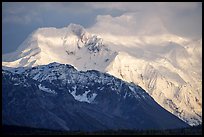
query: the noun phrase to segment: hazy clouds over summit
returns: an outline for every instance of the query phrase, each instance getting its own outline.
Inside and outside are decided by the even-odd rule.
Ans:
[[[165,3],[137,2],[131,2],[125,3],[115,2],[109,3],[97,2],[93,3],[89,2],[81,2],[73,3],[75,2],[59,3],[49,3],[45,2],[41,3],[12,2],[6,3],[4,2],[2,5],[2,15],[3,33],[2,31],[3,39],[3,53],[7,53],[15,50],[31,32],[40,27],[62,27],[66,26],[71,23],[79,24],[92,31],[98,33],[110,33],[116,35],[122,34],[125,35],[137,35],[146,33],[150,34],[168,32],[181,36],[191,38],[201,38],[202,34],[202,3],[197,3],[193,2],[187,3],[188,2],[182,3],[171,3],[163,2]],[[12,36],[12,42],[10,39]]]

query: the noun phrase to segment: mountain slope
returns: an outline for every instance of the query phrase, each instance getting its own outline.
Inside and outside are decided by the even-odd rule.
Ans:
[[[193,81],[190,76],[193,76],[182,72],[178,69],[175,69],[168,61],[162,60],[165,63],[161,64],[161,61],[155,62],[147,62],[141,59],[137,59],[125,53],[119,53],[119,55],[115,58],[114,62],[111,63],[107,69],[109,73],[119,78],[123,79],[127,81],[136,83],[142,87],[161,105],[166,109],[185,121],[191,124],[195,124],[202,123],[202,94],[200,91],[202,88],[201,80],[200,82],[196,81],[194,83],[190,83],[185,80]]]
[[[101,38],[95,35],[92,35],[85,31],[85,30],[81,25],[70,24],[69,26],[61,29],[51,28],[41,28],[32,33],[19,47],[16,52],[3,55],[3,66],[18,67],[24,67],[24,66],[28,67],[47,64],[54,62],[64,63],[68,63],[78,67],[77,68],[81,70],[94,69],[99,70],[97,69],[104,70],[107,65],[111,62],[118,53],[111,51],[108,47],[104,45]]]
[[[127,83],[108,74],[106,74],[96,71],[77,71],[73,66],[56,63],[52,63],[50,64],[31,68],[26,70],[20,74],[4,70],[2,71],[3,77],[2,89],[3,93],[3,105],[2,109],[3,119],[3,124],[25,126],[54,129],[69,130],[82,130],[87,131],[111,129],[165,129],[183,127],[187,127],[188,125],[158,105],[143,89],[136,85]]]
[[[106,72],[128,82],[132,82],[142,87],[150,95],[163,107],[178,117],[192,125],[196,125],[202,123],[202,43],[202,39],[198,40],[192,40],[171,34],[150,35],[128,36],[116,36],[109,34],[100,34],[100,38],[98,35],[89,33],[81,25],[70,24],[69,26],[61,29],[51,28],[41,28],[32,33],[19,47],[16,52],[3,55],[3,60],[2,65],[9,67],[28,67],[47,64],[52,62],[56,62],[73,65],[77,70],[97,70],[102,72]]]

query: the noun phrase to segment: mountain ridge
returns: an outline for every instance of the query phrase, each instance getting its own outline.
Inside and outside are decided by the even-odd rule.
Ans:
[[[95,70],[81,71],[77,71],[73,66],[66,64],[52,63],[50,64],[29,68],[19,74],[6,70],[2,70],[3,80],[3,106],[2,108],[3,124],[27,126],[42,128],[72,130],[92,131],[99,130],[124,128],[133,129],[153,129],[151,128],[159,129],[183,127],[188,127],[189,125],[167,111],[155,102],[153,98],[140,87],[132,83],[128,83],[112,76]]]
[[[3,55],[3,60],[2,65],[10,67],[28,67],[47,64],[53,62],[57,62],[65,64],[70,64],[74,66],[79,70],[97,70],[102,72],[106,72],[126,81],[135,83],[139,85],[147,91],[159,104],[178,117],[192,125],[202,123],[202,98],[201,94],[202,88],[202,72],[201,68],[202,54],[200,49],[202,49],[202,40],[194,41],[174,35],[166,34],[151,36],[122,37],[118,36],[104,35],[99,36],[88,32],[80,25],[71,24],[67,27],[60,29],[53,28],[39,29],[31,34],[20,47],[30,46],[30,48],[25,48],[23,51],[19,50],[14,54]],[[13,62],[5,62],[5,60],[10,60],[14,57]],[[36,36],[33,40],[32,36]],[[14,59],[18,56],[17,60]]]

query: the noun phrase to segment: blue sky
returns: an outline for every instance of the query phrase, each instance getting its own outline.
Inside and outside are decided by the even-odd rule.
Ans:
[[[40,3],[28,2],[4,2],[2,5],[2,50],[3,54],[11,52],[16,50],[19,45],[26,39],[26,37],[36,29],[40,27],[56,27],[58,28],[67,26],[71,23],[79,24],[87,28],[95,29],[95,31],[109,31],[116,35],[121,33],[124,29],[128,31],[123,35],[137,35],[139,30],[145,28],[149,28],[145,26],[159,27],[157,21],[155,25],[147,24],[146,22],[151,22],[157,18],[162,21],[162,23],[169,32],[182,36],[192,38],[202,38],[202,3],[186,3],[166,3],[168,2],[160,3],[152,3],[148,2],[142,3],[134,2],[124,3],[117,2],[107,3],[97,2],[93,3],[89,2],[69,2],[65,3],[47,2]]]

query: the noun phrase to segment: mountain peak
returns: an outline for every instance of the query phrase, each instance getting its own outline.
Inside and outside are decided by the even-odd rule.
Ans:
[[[85,31],[84,27],[81,26],[81,25],[70,23],[72,24],[69,24],[67,28],[68,28],[68,32],[69,31],[76,35],[80,38],[82,35],[85,35],[83,34],[87,31]]]
[[[100,62],[98,58],[105,60],[111,60],[112,56],[112,52],[103,43],[103,39],[95,35],[89,33],[80,25],[71,23],[67,27],[61,28],[56,28],[52,27],[48,28],[40,28],[31,33],[25,41],[21,44],[16,52],[11,53],[3,55],[3,66],[14,67],[27,67],[40,65],[44,65],[52,62],[67,63],[74,64],[75,61],[80,62],[82,68],[87,68],[87,64],[91,61],[95,67],[96,62]],[[104,66],[107,66],[108,62],[106,61]]]
[[[202,55],[201,51],[202,47],[202,39],[199,41],[191,40],[174,35],[168,34],[163,34],[162,28],[154,28],[155,35],[146,35],[153,31],[151,31],[134,37],[119,36],[103,35],[103,39],[86,31],[81,25],[71,24],[63,28],[39,28],[31,34],[28,37],[20,46],[16,52],[3,55],[3,60],[2,65],[9,67],[29,67],[48,64],[52,62],[56,62],[64,64],[69,64],[73,66],[78,70],[97,70],[102,72],[106,72],[126,81],[135,83],[142,87],[162,106],[169,111],[190,124],[197,124],[202,123],[202,75],[202,63],[200,63],[202,59]],[[151,21],[153,25],[162,23],[160,19],[156,18]]]

